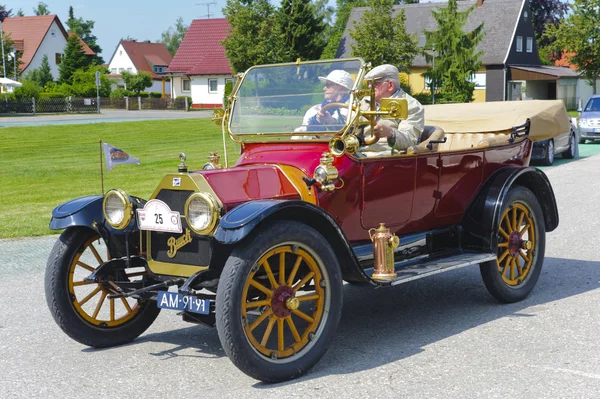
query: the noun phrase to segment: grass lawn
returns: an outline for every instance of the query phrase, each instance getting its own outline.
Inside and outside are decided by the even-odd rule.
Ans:
[[[101,193],[99,139],[120,148],[141,161],[141,165],[118,165],[109,172],[104,171],[104,189],[120,188],[133,195],[148,198],[163,175],[177,171],[179,152],[185,152],[190,170],[200,169],[207,160],[208,151],[218,151],[224,161],[221,129],[209,119],[170,120],[72,125],[0,128],[0,238],[47,235],[54,233],[48,226],[53,208],[63,202],[81,196]],[[230,166],[235,162],[239,153],[239,146],[227,139]]]

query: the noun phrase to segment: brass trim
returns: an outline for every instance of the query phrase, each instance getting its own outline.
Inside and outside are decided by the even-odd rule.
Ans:
[[[161,262],[149,259],[148,260],[148,265],[151,271],[156,274],[162,275],[166,275],[187,277],[191,276],[199,271],[205,270],[209,268],[209,266],[195,266],[178,264]]]
[[[315,189],[313,185],[309,190],[306,184],[301,178],[307,176],[300,170],[294,167],[286,165],[275,165],[288,179],[300,195],[302,200],[310,203],[316,205],[316,196],[314,191]]]
[[[201,192],[197,192],[190,195],[186,201],[184,207],[184,212],[188,227],[198,235],[207,235],[213,232],[215,228],[220,217],[221,209],[214,198],[210,193]],[[203,229],[196,229],[190,221],[189,214],[189,206],[191,202],[198,197],[205,202],[208,206],[210,219],[208,225]]]
[[[119,189],[111,189],[105,194],[102,205],[103,215],[108,224],[112,227],[117,230],[121,230],[125,228],[130,222],[133,214],[133,206],[127,194],[123,190]],[[123,218],[121,222],[117,224],[113,224],[107,216],[106,211],[106,204],[107,198],[112,195],[116,195],[121,201],[124,209],[124,214]]]

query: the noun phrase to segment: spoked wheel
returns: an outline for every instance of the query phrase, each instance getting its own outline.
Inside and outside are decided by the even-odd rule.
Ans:
[[[498,254],[496,260],[481,265],[480,269],[486,288],[498,301],[510,303],[522,300],[527,297],[534,287],[539,277],[543,263],[545,247],[545,227],[542,210],[534,194],[525,187],[514,187],[508,194],[503,205],[498,234]]]
[[[572,132],[569,138],[569,146],[567,150],[562,154],[563,158],[569,159],[573,159],[575,157],[576,153],[576,149],[577,141],[575,137],[575,133],[573,132]]]
[[[547,144],[546,151],[546,153],[542,161],[542,164],[548,166],[552,165],[554,161],[555,157],[555,152],[554,143],[552,139],[550,139]]]
[[[91,229],[82,227],[72,227],[64,231],[52,249],[46,268],[45,285],[47,303],[56,322],[66,334],[80,343],[94,347],[104,347],[122,344],[133,340],[147,329],[156,318],[160,310],[153,302],[128,298],[108,298],[108,294],[115,292],[108,281],[101,284],[84,280],[98,267],[111,258],[99,235]],[[114,276],[107,276],[107,280],[132,281],[142,278],[146,271],[142,269],[116,271]]]
[[[325,352],[336,330],[341,313],[342,283],[337,259],[324,238],[312,228],[296,222],[278,222],[256,233],[255,237],[236,249],[226,263],[218,287],[216,305],[216,325],[223,348],[235,365],[251,377],[268,382],[276,382],[292,379],[301,375],[311,368]]]

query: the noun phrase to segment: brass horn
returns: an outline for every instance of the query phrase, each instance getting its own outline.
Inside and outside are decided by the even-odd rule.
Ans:
[[[332,154],[337,157],[341,156],[345,153],[352,154],[356,153],[359,149],[360,145],[358,138],[351,134],[344,137],[335,137],[330,140],[329,145],[329,149]]]

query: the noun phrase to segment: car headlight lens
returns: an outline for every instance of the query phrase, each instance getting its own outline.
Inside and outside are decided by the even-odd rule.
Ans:
[[[109,191],[108,191],[104,197],[103,204],[103,210],[104,216],[110,226],[118,230],[122,230],[130,223],[132,215],[132,204],[127,194],[123,191],[119,189],[114,189]]]
[[[188,225],[196,234],[203,235],[211,233],[214,229],[220,216],[221,209],[219,205],[212,195],[208,193],[194,193],[187,199],[185,206],[185,214]]]
[[[314,172],[314,176],[315,180],[321,184],[325,184],[328,180],[328,176],[327,169],[323,165],[319,165],[315,170]]]

